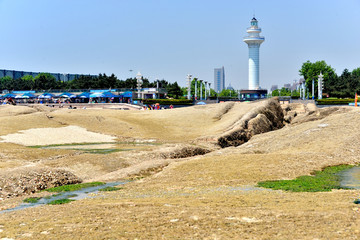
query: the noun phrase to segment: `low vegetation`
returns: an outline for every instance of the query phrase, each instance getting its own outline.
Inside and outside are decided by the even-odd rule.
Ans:
[[[65,198],[66,199],[59,199],[51,201],[48,203],[46,204],[53,205],[58,205],[65,204],[76,200],[73,200]]]
[[[76,191],[85,188],[93,187],[103,185],[106,183],[102,182],[92,182],[90,183],[83,183],[77,184],[65,185],[52,188],[46,189],[46,191],[51,192],[61,192]]]
[[[342,99],[337,99],[331,98],[333,99],[320,99],[316,100],[317,105],[349,105],[347,104],[352,103],[356,100],[352,98]]]
[[[330,191],[333,189],[341,189],[340,182],[341,179],[338,173],[345,170],[352,168],[354,166],[346,165],[339,165],[337,166],[328,167],[321,171],[315,171],[312,176],[301,176],[293,180],[285,180],[265,181],[259,182],[258,185],[259,187],[270,188],[276,190],[280,190],[296,192],[321,192]]]
[[[36,203],[42,198],[40,197],[30,197],[25,199],[24,198],[23,202],[28,203]]]
[[[158,103],[161,105],[192,105],[193,103],[193,101],[192,100],[184,99],[144,99],[143,102],[145,104],[150,104],[150,105]]]
[[[117,191],[122,189],[124,188],[114,187],[106,187],[98,190],[101,191]]]

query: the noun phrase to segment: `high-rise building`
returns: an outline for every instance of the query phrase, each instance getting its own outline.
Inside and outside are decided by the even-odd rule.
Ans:
[[[273,91],[278,89],[278,85],[272,85],[270,91]]]
[[[259,51],[260,45],[264,42],[265,38],[259,35],[261,32],[261,28],[258,27],[258,22],[257,20],[254,16],[251,21],[251,25],[247,30],[248,36],[244,37],[243,41],[248,44],[249,52],[249,73],[248,77],[249,85],[249,90],[256,90],[260,89],[259,82]]]
[[[215,92],[220,93],[224,88],[225,90],[225,77],[224,66],[221,68],[215,68],[214,71],[214,88]]]

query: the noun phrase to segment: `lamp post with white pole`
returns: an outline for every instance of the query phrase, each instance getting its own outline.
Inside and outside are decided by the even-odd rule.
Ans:
[[[157,94],[156,98],[159,99],[160,98],[159,89],[159,80],[160,79],[156,78],[156,90]]]
[[[204,81],[205,85],[205,100],[207,100],[207,81]]]
[[[323,82],[323,77],[324,77],[320,71],[320,75],[318,75],[318,99],[322,99]]]
[[[188,74],[187,77],[188,88],[188,92],[187,97],[189,101],[191,98],[191,79],[192,75],[190,74]]]
[[[141,99],[141,92],[142,80],[142,76],[140,72],[138,72],[137,76],[136,74],[137,84],[138,94],[138,98]]]
[[[195,78],[195,92],[194,97],[196,101],[197,99],[197,78]]]
[[[312,79],[312,100],[314,100],[314,79]]]

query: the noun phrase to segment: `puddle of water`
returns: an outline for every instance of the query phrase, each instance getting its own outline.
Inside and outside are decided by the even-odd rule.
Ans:
[[[45,149],[57,149],[76,150],[80,150],[89,153],[108,153],[120,151],[142,150],[145,150],[153,147],[160,144],[152,142],[119,142],[117,143],[99,143],[77,144],[69,144],[57,145],[43,146],[40,148]]]
[[[342,180],[341,181],[340,183],[341,187],[348,188],[356,189],[360,189],[360,167],[353,167],[353,168],[340,172],[339,175],[340,175]]]
[[[85,188],[79,190],[73,191],[56,193],[50,196],[41,198],[38,202],[34,203],[23,203],[16,207],[0,211],[0,213],[12,212],[15,211],[38,206],[47,204],[52,201],[67,198],[73,200],[79,200],[87,198],[92,198],[95,196],[90,196],[90,194],[96,193],[101,189],[108,187],[112,187],[124,184],[128,182],[114,182],[110,183],[107,183],[103,185]]]

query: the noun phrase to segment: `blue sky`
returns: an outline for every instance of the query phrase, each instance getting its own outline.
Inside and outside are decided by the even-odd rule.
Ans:
[[[152,81],[156,78],[163,79],[185,86],[187,73],[213,83],[213,68],[225,66],[226,86],[230,83],[236,89],[246,89],[248,85],[248,47],[242,40],[255,12],[265,40],[260,49],[260,84],[262,88],[269,88],[275,84],[281,86],[299,78],[298,72],[303,62],[324,60],[340,74],[345,67],[351,70],[360,66],[360,0],[233,0],[58,0],[0,0],[0,27],[1,31],[0,44],[0,69],[49,72],[94,74],[103,73],[109,74],[113,73],[121,79],[135,76],[138,70]]]

